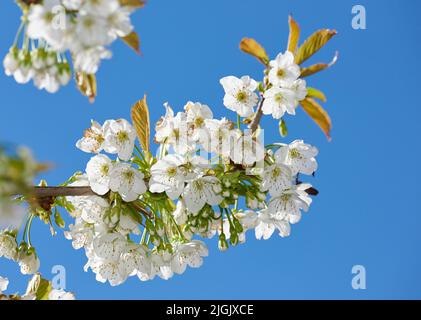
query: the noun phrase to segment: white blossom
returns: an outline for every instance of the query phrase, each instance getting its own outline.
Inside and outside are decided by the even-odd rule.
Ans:
[[[249,117],[254,113],[253,109],[256,105],[258,101],[258,97],[255,91],[259,84],[248,76],[244,76],[240,79],[233,76],[229,76],[221,79],[220,82],[223,87],[225,91],[224,104],[227,108],[238,113],[241,117]]]
[[[260,161],[264,159],[265,153],[264,147],[259,139],[255,139],[249,134],[239,134],[237,139],[233,143],[233,147],[230,151],[230,157],[234,162],[238,164],[242,164],[246,166],[251,166],[255,163]]]
[[[0,257],[3,257],[12,260],[16,260],[18,256],[18,249],[17,245],[16,238],[8,234],[3,232],[4,233],[0,233]]]
[[[21,273],[25,275],[34,274],[39,270],[40,264],[38,257],[34,251],[24,251],[19,254],[18,264],[19,263]]]
[[[97,73],[101,60],[106,59],[111,59],[112,55],[111,51],[108,50],[101,46],[97,46],[95,47],[90,47],[82,50],[78,50],[75,54],[74,62],[74,66],[75,70],[87,73],[88,74],[93,74]]]
[[[293,180],[293,176],[291,171],[288,166],[281,164],[276,164],[265,166],[263,176],[263,180],[261,186],[261,192],[269,191],[270,196],[274,196],[281,195],[282,191],[292,186]]]
[[[49,294],[48,300],[75,300],[75,297],[73,293],[64,291],[63,289],[52,289]]]
[[[203,262],[203,257],[208,256],[208,249],[205,244],[201,241],[197,240],[192,240],[191,242],[183,243],[173,243],[174,253],[173,258],[171,262],[171,268],[175,273],[180,274],[184,273],[187,266],[194,268],[198,268],[202,266]]]
[[[7,290],[9,284],[9,280],[6,278],[4,278],[0,276],[0,295],[4,293],[3,292]]]
[[[141,194],[145,193],[147,189],[144,180],[143,182],[144,175],[140,172],[129,165],[131,164],[121,163],[117,163],[111,172],[110,177],[110,189],[114,192],[118,192],[121,196],[124,201],[127,202],[135,201]]]
[[[126,161],[130,159],[132,155],[134,147],[136,136],[136,132],[132,126],[128,121],[124,119],[118,120],[109,120],[105,122],[103,127],[105,140],[104,145],[104,150],[109,153],[113,154],[117,154],[120,159]]]
[[[304,184],[299,184],[283,191],[281,194],[271,199],[269,203],[268,210],[274,215],[275,215],[281,219],[287,220],[289,223],[294,224],[300,221],[301,217],[301,210],[307,212],[312,201],[312,200],[306,192],[305,190],[309,189],[312,185],[302,183]]]
[[[102,126],[98,122],[91,120],[91,127],[84,132],[84,136],[76,142],[76,147],[81,150],[88,153],[98,153],[102,151],[105,139]]]
[[[265,92],[264,95],[265,100],[264,100],[262,108],[263,114],[267,115],[271,114],[275,119],[279,119],[284,116],[285,112],[291,115],[295,115],[295,95],[293,91],[289,89],[285,88],[276,87],[272,87]]]
[[[270,61],[270,66],[271,68],[269,72],[269,80],[272,85],[282,87],[287,87],[296,80],[297,80],[300,75],[300,68],[294,61],[294,55],[288,51],[283,54],[279,53],[275,60]]]
[[[183,194],[183,198],[188,209],[190,211],[194,214],[199,212],[203,208],[205,204],[213,205],[217,205],[224,199],[220,194],[222,190],[220,182],[217,177],[209,176],[204,176],[206,177],[199,178],[192,181],[185,187]]]
[[[302,174],[311,175],[317,170],[318,166],[317,162],[315,158],[318,153],[318,149],[310,145],[304,143],[303,140],[294,140],[291,144],[281,147],[275,154],[275,158],[278,163],[282,163],[290,167],[293,174],[302,173]]]
[[[255,235],[258,240],[262,239],[266,240],[270,238],[275,230],[278,229],[280,237],[286,237],[290,235],[290,226],[288,222],[277,215],[271,213],[268,209],[264,209],[259,212],[257,225],[255,229]]]
[[[87,165],[86,169],[86,173],[91,187],[94,192],[100,195],[106,194],[110,189],[110,176],[113,169],[113,165],[111,160],[105,155],[100,154],[91,158]]]

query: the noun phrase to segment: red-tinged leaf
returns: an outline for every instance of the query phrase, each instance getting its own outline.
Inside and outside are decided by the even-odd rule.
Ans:
[[[240,49],[244,52],[249,54],[257,58],[262,64],[267,65],[268,65],[269,61],[269,58],[267,54],[265,49],[257,42],[254,39],[250,38],[243,38],[240,44]]]
[[[325,94],[321,91],[317,89],[309,87],[307,87],[307,97],[311,98],[315,98],[320,100],[324,102],[328,101],[327,100]]]
[[[303,68],[301,71],[301,77],[306,77],[314,74],[324,70],[332,66],[337,62],[338,56],[339,55],[337,51],[334,57],[330,63],[321,63],[313,65],[309,67]]]
[[[331,120],[327,112],[314,100],[310,98],[306,98],[300,102],[305,111],[316,123],[322,130],[324,132],[330,142],[331,138],[330,133],[332,126]]]
[[[136,102],[133,106],[131,110],[131,115],[134,127],[135,127],[139,141],[144,152],[150,152],[150,122],[149,111],[146,99],[146,94],[143,99]]]
[[[97,85],[96,78],[94,74],[88,74],[81,72],[76,72],[75,75],[75,80],[78,88],[83,95],[88,97],[91,104],[92,103],[93,103],[97,94]]]
[[[291,17],[293,16],[289,16],[289,28],[290,30],[288,44],[287,50],[294,54],[296,54],[295,53],[297,49],[300,36],[300,28],[296,21]]]
[[[338,32],[334,30],[324,29],[316,32],[307,39],[299,48],[295,57],[295,62],[300,65],[321,49],[333,36]]]
[[[125,43],[131,48],[138,54],[140,54],[140,40],[138,34],[134,31],[131,32],[131,33],[121,38],[123,41]]]
[[[121,6],[127,6],[135,8],[141,8],[145,6],[146,2],[147,1],[141,0],[119,0]]]

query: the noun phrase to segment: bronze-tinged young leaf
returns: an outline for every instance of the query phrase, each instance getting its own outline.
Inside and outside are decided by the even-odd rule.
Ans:
[[[316,123],[322,130],[326,135],[329,141],[331,140],[330,132],[332,127],[331,120],[327,112],[314,100],[310,98],[306,98],[300,102],[305,111]]]
[[[146,1],[142,0],[119,0],[121,6],[127,6],[135,8],[143,8],[146,3]]]
[[[150,152],[150,123],[149,110],[147,105],[146,94],[143,99],[136,102],[133,106],[131,110],[131,115],[134,127],[135,127],[139,141],[144,152]]]
[[[279,123],[279,130],[282,137],[286,137],[288,133],[288,128],[287,130],[286,121],[285,123],[284,119],[281,119]]]
[[[327,100],[325,94],[321,91],[317,89],[309,87],[307,87],[307,97],[311,98],[315,98],[320,100],[324,102],[328,101]]]
[[[96,78],[94,74],[88,74],[81,72],[76,72],[75,75],[75,79],[77,86],[81,93],[89,98],[90,103],[93,103],[97,94],[97,85]]]
[[[249,54],[257,58],[262,64],[267,65],[268,65],[269,61],[269,58],[267,54],[265,49],[257,42],[254,39],[250,38],[243,38],[240,44],[240,49],[244,52]]]
[[[290,30],[288,44],[287,50],[294,54],[295,54],[296,50],[297,50],[300,34],[300,28],[298,24],[292,17],[293,16],[289,16],[289,28]]]
[[[134,31],[131,32],[131,33],[121,38],[125,44],[126,44],[131,48],[138,54],[140,54],[140,40],[138,34]]]
[[[301,77],[306,77],[314,74],[324,70],[334,65],[337,61],[339,55],[337,51],[334,57],[330,63],[321,63],[310,66],[302,69],[301,72]]]
[[[333,36],[337,34],[336,30],[323,29],[316,32],[307,39],[299,48],[295,57],[295,64],[301,64],[307,60],[324,46]]]

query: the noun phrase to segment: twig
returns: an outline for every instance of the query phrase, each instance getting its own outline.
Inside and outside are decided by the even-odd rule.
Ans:
[[[98,196],[89,186],[85,187],[57,186],[59,187],[43,187],[35,186],[30,190],[30,194],[37,198],[57,197],[62,196]]]
[[[263,107],[263,103],[265,99],[263,96],[262,99],[261,99],[257,109],[256,114],[252,122],[249,127],[252,131],[253,134],[257,129],[258,127],[263,114],[262,107]]]

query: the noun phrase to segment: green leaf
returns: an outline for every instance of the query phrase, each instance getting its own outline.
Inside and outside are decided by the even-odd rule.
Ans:
[[[295,57],[295,63],[300,65],[321,49],[333,36],[337,34],[336,30],[323,29],[316,32],[307,39],[299,48]]]
[[[321,100],[322,102],[326,102],[327,100],[325,94],[321,91],[317,89],[309,87],[307,87],[307,97],[314,98]]]
[[[331,120],[327,112],[314,100],[310,98],[306,98],[300,102],[305,111],[316,123],[322,130],[325,134],[330,142],[331,139],[330,132],[332,127]]]
[[[295,53],[297,49],[300,36],[300,28],[296,21],[291,17],[293,16],[289,16],[289,28],[290,30],[288,44],[287,50],[294,54],[296,54]]]
[[[243,38],[240,44],[240,49],[244,52],[249,54],[257,58],[260,62],[266,66],[269,62],[269,58],[266,52],[266,51],[258,42],[251,38]]]
[[[138,54],[140,54],[140,40],[138,34],[134,31],[131,32],[131,33],[123,37],[121,37],[122,41],[128,45],[131,48]]]
[[[150,152],[150,120],[149,111],[146,99],[146,94],[143,99],[136,102],[133,106],[131,110],[131,115],[134,126],[136,130],[139,141],[144,152]]]
[[[334,57],[330,63],[321,63],[310,66],[311,67],[302,68],[301,73],[301,77],[306,77],[314,74],[324,70],[334,65],[336,62],[338,58],[338,53],[337,51]]]
[[[87,74],[83,72],[76,72],[75,75],[75,80],[78,88],[83,95],[88,97],[91,104],[92,103],[93,103],[97,94],[97,85],[96,78],[94,74]]]
[[[65,228],[65,222],[59,213],[59,212],[56,207],[54,211],[54,219],[55,223],[58,227],[62,229]]]
[[[279,130],[282,137],[286,137],[288,133],[288,128],[287,130],[286,121],[285,123],[284,119],[281,119],[279,123]]]

